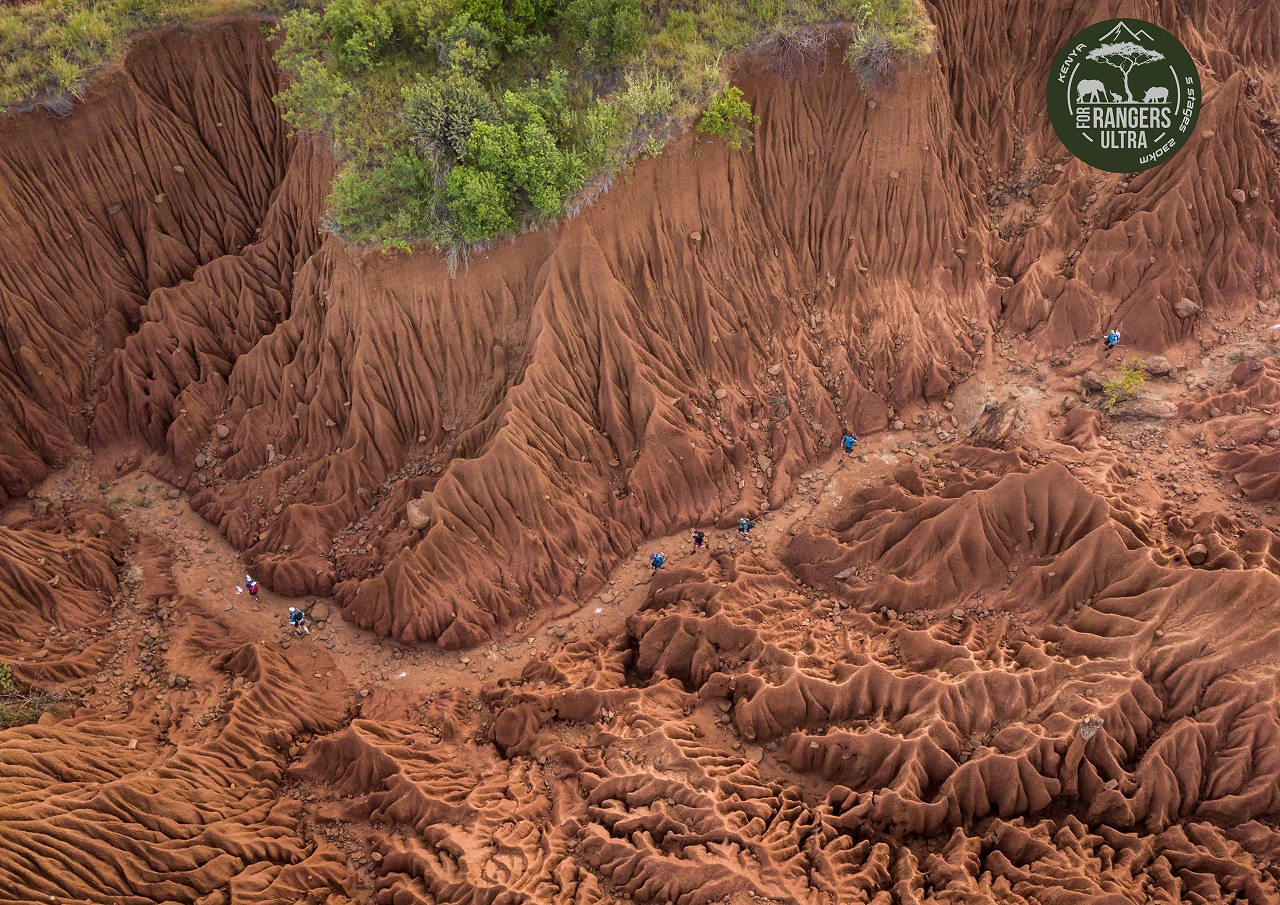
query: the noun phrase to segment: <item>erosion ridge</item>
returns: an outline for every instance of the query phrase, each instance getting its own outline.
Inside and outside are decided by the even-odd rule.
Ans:
[[[750,154],[683,138],[563,224],[478,253],[453,277],[442,259],[354,250],[320,230],[333,163],[321,141],[288,135],[269,99],[280,86],[258,23],[223,23],[146,42],[67,119],[27,114],[0,130],[0,503],[0,656],[19,680],[69,696],[34,725],[0,731],[0,899],[152,902],[807,902],[1280,901],[1278,680],[1280,371],[1272,326],[1280,315],[1275,11],[1137,2],[1044,10],[987,0],[932,3],[940,52],[889,89],[864,93],[835,53],[787,79],[748,59],[734,77],[762,119]],[[1174,30],[1200,63],[1206,102],[1193,140],[1171,163],[1134,178],[1098,174],[1067,157],[1038,113],[1048,59],[1076,28],[1124,12]],[[1151,371],[1146,387],[1105,414],[1088,393],[1122,359],[1092,344],[1106,324]],[[312,611],[312,636],[284,638],[279,616],[289,601]],[[234,592],[246,567],[264,580],[262,601]],[[684,531],[698,524],[711,534],[710,552],[689,553]],[[863,438],[854,456],[835,451],[846,424]],[[743,513],[760,523],[749,544],[730,529]],[[668,551],[668,568],[649,578],[647,554]]]

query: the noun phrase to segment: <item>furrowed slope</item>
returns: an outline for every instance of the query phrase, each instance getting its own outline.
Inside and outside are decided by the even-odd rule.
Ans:
[[[776,507],[792,492],[794,477],[849,428],[873,431],[916,402],[940,397],[981,362],[993,325],[1028,331],[1042,349],[1062,348],[1114,322],[1141,348],[1159,348],[1201,335],[1199,311],[1236,319],[1277,291],[1277,179],[1272,142],[1272,50],[1217,38],[1220,13],[1199,7],[1175,16],[1158,4],[1129,11],[1169,25],[1206,59],[1206,104],[1195,139],[1174,164],[1131,179],[1098,175],[1069,160],[1035,112],[1050,52],[1089,15],[1057,7],[1033,24],[1019,5],[995,3],[934,5],[941,51],[886,91],[865,93],[835,55],[792,78],[777,78],[762,61],[746,62],[736,76],[762,119],[749,154],[685,138],[572,220],[477,255],[455,279],[437,257],[366,254],[314,233],[331,164],[315,143],[288,140],[267,100],[276,85],[259,35],[243,26],[141,50],[124,65],[124,82],[63,124],[80,148],[112,147],[116,108],[137,109],[128,157],[156,161],[126,218],[147,225],[128,280],[102,268],[64,238],[85,235],[123,261],[122,238],[92,220],[58,241],[48,223],[68,221],[87,197],[124,195],[114,184],[137,165],[92,169],[88,153],[54,169],[13,138],[0,166],[12,183],[63,185],[15,211],[14,251],[42,247],[53,259],[27,278],[9,264],[6,429],[13,433],[4,486],[17,494],[82,436],[99,445],[142,438],[163,457],[153,468],[197,493],[195,502],[283,593],[336,593],[349,619],[399,637],[465,647],[498,635],[525,616],[575,606],[644,538]],[[102,350],[73,356],[55,336],[89,338],[101,322]],[[180,50],[202,61],[166,82]],[[234,49],[252,61],[219,80]],[[200,190],[162,191],[175,178],[192,182],[200,172]],[[238,123],[231,144],[216,123]]]

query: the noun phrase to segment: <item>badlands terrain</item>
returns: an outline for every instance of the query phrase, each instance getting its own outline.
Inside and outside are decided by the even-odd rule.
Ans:
[[[324,141],[289,134],[270,98],[282,88],[260,20],[240,19],[146,37],[63,118],[36,110],[0,120],[0,656],[19,682],[62,699],[32,724],[0,731],[0,901],[28,903],[487,903],[1280,903],[1280,5],[1247,2],[930,0],[939,50],[884,89],[864,91],[837,53],[789,74],[747,56],[733,76],[761,118],[750,152],[684,136],[563,224],[494,245],[452,276],[441,255],[355,249],[320,229],[334,162]],[[1133,177],[1094,171],[1066,154],[1042,112],[1051,57],[1076,30],[1115,14],[1149,19],[1177,34],[1199,64],[1206,101],[1192,140],[1171,162]],[[1099,389],[1138,358],[1147,382],[1112,406]],[[314,631],[299,640],[283,624],[288,604],[309,609]],[[237,591],[248,571],[265,586],[259,601]],[[851,456],[837,448],[846,426],[862,439]],[[1097,339],[1113,326],[1125,340],[1108,354]],[[711,550],[693,553],[688,531],[701,527]],[[732,530],[742,515],[758,522],[748,541]]]

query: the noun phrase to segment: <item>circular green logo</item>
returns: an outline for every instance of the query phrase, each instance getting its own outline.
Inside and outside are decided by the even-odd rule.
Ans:
[[[1049,116],[1057,134],[1069,151],[1089,165],[1105,171],[1123,173],[1143,171],[1168,159],[1186,143],[1197,120],[1201,102],[1201,85],[1195,64],[1183,45],[1170,33],[1141,19],[1117,18],[1094,24],[1072,37],[1057,54],[1049,78],[1046,95]]]

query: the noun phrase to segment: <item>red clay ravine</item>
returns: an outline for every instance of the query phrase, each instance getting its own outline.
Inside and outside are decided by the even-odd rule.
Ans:
[[[761,118],[749,153],[678,139],[574,218],[480,252],[454,277],[442,258],[353,249],[320,229],[333,163],[322,141],[288,135],[269,99],[280,85],[257,23],[225,23],[148,42],[64,120],[29,113],[0,126],[0,654],[19,684],[63,696],[35,723],[0,730],[0,901],[73,903],[700,903],[1280,901],[1280,359],[1280,183],[1274,7],[1141,3],[1125,8],[1174,32],[1198,60],[1206,97],[1193,139],[1172,161],[1135,177],[1101,174],[1068,157],[1039,113],[1047,64],[1062,41],[1112,8],[936,0],[939,52],[892,87],[866,93],[837,54],[786,79],[747,58],[734,79]],[[1104,390],[1136,359],[1146,382],[1108,404]],[[298,639],[284,623],[289,605],[311,612],[312,633]],[[259,600],[237,592],[248,572],[263,582]],[[757,521],[749,544],[733,530],[741,515]],[[1098,339],[1113,326],[1124,340],[1108,354]],[[711,549],[692,552],[691,529],[707,531]]]

